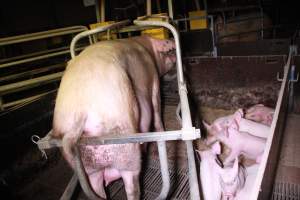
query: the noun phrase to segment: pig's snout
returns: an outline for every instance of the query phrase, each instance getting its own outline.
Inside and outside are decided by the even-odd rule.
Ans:
[[[233,200],[234,199],[234,195],[231,193],[226,193],[223,195],[223,199],[226,200]]]

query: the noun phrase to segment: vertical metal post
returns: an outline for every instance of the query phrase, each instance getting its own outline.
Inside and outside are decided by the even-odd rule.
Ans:
[[[147,0],[147,6],[146,4],[147,8],[146,7],[147,10],[146,15],[148,16],[152,15],[152,9],[151,0]]]
[[[172,0],[168,0],[168,10],[170,19],[173,20],[174,18],[173,7]]]
[[[100,0],[101,2],[101,6],[100,7],[101,11],[100,15],[101,13],[100,22],[104,22],[105,20],[105,0]]]
[[[159,155],[160,164],[162,179],[162,183],[163,183],[161,191],[159,195],[156,199],[157,200],[166,199],[168,195],[170,187],[170,179],[168,167],[167,157],[166,142],[164,141],[158,141],[157,143]]]
[[[200,4],[199,0],[194,0],[196,7],[196,8],[198,11],[201,10]]]

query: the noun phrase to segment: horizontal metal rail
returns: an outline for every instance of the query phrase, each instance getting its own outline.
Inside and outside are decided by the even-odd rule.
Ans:
[[[43,85],[60,80],[64,72],[60,72],[49,75],[43,76],[36,78],[28,80],[22,81],[15,83],[0,86],[0,96],[23,90],[28,89],[42,85]]]
[[[5,103],[1,102],[4,104],[1,105],[0,103],[0,110],[2,110],[12,107],[17,106],[21,106],[30,102],[36,101],[37,100],[44,96],[53,92],[57,90],[53,90],[43,93],[32,96],[25,98],[14,101],[7,103]]]
[[[19,79],[32,76],[37,76],[39,74],[47,72],[54,70],[61,70],[65,68],[66,64],[67,63],[59,63],[57,64],[48,66],[43,68],[37,67],[36,68],[36,69],[15,74],[8,75],[6,76],[0,77],[0,84],[4,82],[12,81],[16,79]]]
[[[45,54],[47,54],[60,51],[64,50],[69,49],[69,46],[63,46],[65,47],[61,47],[53,49],[40,51],[26,54],[24,54],[12,57],[0,59],[0,62],[1,64],[4,63],[12,62],[17,60],[26,59],[26,58],[39,56]]]
[[[26,63],[35,61],[40,60],[47,58],[50,58],[66,54],[70,53],[70,50],[68,49],[66,50],[65,50],[44,55],[39,56],[31,58],[27,58],[22,60],[15,61],[8,63],[0,64],[0,69],[3,68],[9,67],[12,66]],[[80,47],[82,48],[77,48],[76,51],[78,51],[84,49],[84,47]]]
[[[137,133],[133,134],[115,135],[112,134],[99,137],[83,137],[78,141],[78,145],[86,146],[87,145],[102,145],[117,144],[136,143],[151,142],[162,141],[183,140],[184,138],[184,134],[186,134],[186,130],[180,130],[169,131],[159,132]],[[39,149],[49,149],[55,147],[62,147],[62,144],[61,139],[56,139],[51,137],[51,135],[52,129],[46,136],[37,142]],[[195,129],[196,134],[200,137],[200,131],[199,129]]]
[[[24,42],[30,41],[47,38],[56,36],[60,36],[74,33],[78,33],[83,31],[88,30],[88,28],[84,26],[71,26],[73,27],[68,27],[64,28],[56,29],[45,31],[35,33],[25,34],[17,36],[13,36],[4,38],[0,38],[0,46],[19,43]]]

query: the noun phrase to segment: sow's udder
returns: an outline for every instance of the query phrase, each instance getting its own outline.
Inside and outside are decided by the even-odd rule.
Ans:
[[[128,168],[129,166],[133,169],[138,169],[137,163],[141,162],[140,161],[139,146],[138,144],[115,144],[111,145],[91,146],[80,147],[80,150],[83,163],[86,169],[102,169],[108,167],[114,167],[118,166],[118,168]]]

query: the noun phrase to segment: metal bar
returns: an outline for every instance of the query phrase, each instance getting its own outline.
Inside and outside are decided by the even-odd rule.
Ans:
[[[272,123],[271,126],[270,134],[267,140],[264,152],[258,169],[257,176],[253,185],[255,185],[254,186],[250,195],[250,199],[257,199],[259,194],[261,190],[261,186],[264,175],[266,169],[268,158],[269,156],[274,135],[280,110],[282,104],[284,91],[288,82],[288,76],[290,69],[290,65],[292,57],[293,53],[294,55],[294,50],[291,46],[290,49],[288,59],[284,67],[284,75],[280,90],[279,92],[275,110]]]
[[[152,14],[152,9],[151,0],[147,0],[146,9],[147,9],[146,12],[147,16],[153,15]]]
[[[36,78],[28,80],[22,81],[15,83],[0,86],[0,96],[11,93],[23,90],[32,88],[37,86],[44,85],[51,82],[58,81],[62,76],[64,72],[59,72],[49,75],[43,76]]]
[[[100,0],[101,2],[101,6],[100,7],[101,11],[100,15],[101,13],[100,22],[104,22],[105,20],[105,0]]]
[[[70,49],[71,57],[74,58],[75,56],[75,51],[74,49],[77,42],[79,40],[84,37],[86,37],[100,32],[107,31],[105,30],[116,28],[127,24],[131,21],[127,20],[123,20],[125,21],[122,21],[112,24],[100,27],[90,30],[85,31],[78,34],[73,38],[71,42]]]
[[[172,0],[168,0],[168,11],[170,19],[173,20],[174,19],[173,4]]]
[[[194,0],[196,6],[196,10],[201,10],[200,4],[199,0]]]
[[[77,26],[73,27],[69,27],[60,29],[55,29],[53,30],[40,32],[36,33],[26,34],[18,36],[15,36],[3,38],[0,39],[0,46],[1,46],[18,43],[30,41],[47,38],[57,36],[66,35],[72,33],[76,33],[88,30],[88,28],[84,26]],[[73,28],[74,30],[71,29]]]
[[[159,195],[156,199],[157,200],[162,200],[167,198],[169,192],[170,186],[170,177],[168,168],[167,153],[166,146],[166,142],[164,141],[157,142],[160,164],[162,179],[162,183],[163,183],[160,194]]]
[[[67,186],[67,187],[64,192],[60,199],[61,200],[71,200],[73,194],[76,188],[78,181],[77,175],[75,174],[74,173],[70,181]]]
[[[68,49],[63,51],[48,54],[46,55],[37,56],[32,58],[29,58],[21,60],[15,61],[8,63],[0,64],[0,69],[3,68],[9,67],[15,65],[26,63],[34,61],[41,60],[47,58],[49,58],[62,55],[67,54],[71,51]],[[81,50],[85,48],[83,47],[81,47],[75,50]]]
[[[26,98],[22,99],[7,103],[3,103],[1,106],[2,111],[3,109],[7,109],[7,108],[21,104],[28,103],[26,102],[31,102],[40,98],[55,91],[56,90],[51,90],[51,91],[36,95]]]
[[[49,66],[43,68],[39,68],[32,70],[19,73],[6,76],[2,77],[0,77],[0,83],[10,81],[17,79],[22,78],[29,76],[35,75],[46,72],[53,70],[57,70],[57,69],[65,67],[66,63],[61,63],[57,64]]]
[[[144,26],[161,26],[166,28],[170,30],[174,36],[176,47],[177,66],[178,88],[180,98],[182,118],[182,122],[183,130],[189,130],[192,128],[192,124],[190,112],[187,95],[187,91],[184,79],[183,72],[181,55],[181,51],[179,39],[179,35],[177,31],[173,26],[166,22],[158,21],[147,21],[135,20],[133,24]],[[194,152],[192,142],[193,132],[191,131],[190,133],[186,133],[182,136],[188,136],[183,140],[186,140],[187,152],[189,171],[189,181],[191,198],[192,200],[196,199],[200,199],[199,187],[198,182],[196,170]]]
[[[176,130],[174,131],[155,132],[141,133],[128,134],[120,135],[116,135],[112,134],[99,137],[82,137],[78,143],[80,145],[97,145],[120,144],[132,143],[151,142],[163,141],[178,140],[183,140],[184,130]],[[39,139],[38,145],[40,149],[48,149],[54,147],[61,147],[61,140],[52,138],[50,137],[52,130],[47,134],[48,135],[40,140]],[[196,130],[197,135],[198,133],[198,139],[200,136],[200,131]]]
[[[33,53],[25,54],[17,56],[6,58],[1,59],[0,62],[0,63],[4,63],[11,62],[13,61],[22,59],[30,57],[37,56],[44,54],[48,54],[54,52],[60,51],[61,50],[65,50],[69,48],[69,46],[64,46],[66,47],[62,47],[48,50],[35,52]]]

